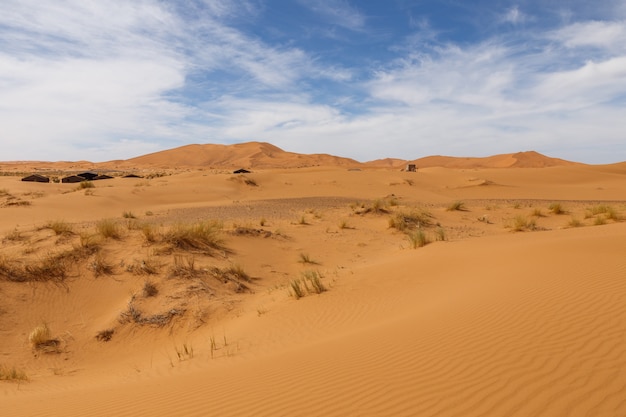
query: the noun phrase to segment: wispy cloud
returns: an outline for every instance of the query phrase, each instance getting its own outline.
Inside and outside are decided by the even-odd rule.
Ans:
[[[502,21],[505,22],[510,23],[515,25],[524,23],[528,20],[528,16],[518,8],[520,7],[516,5],[507,10],[505,14],[502,17]]]
[[[346,0],[299,0],[300,4],[325,18],[330,23],[352,30],[362,30],[366,23],[366,17],[357,8],[353,6]]]

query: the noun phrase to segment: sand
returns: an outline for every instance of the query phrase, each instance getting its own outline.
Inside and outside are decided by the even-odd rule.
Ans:
[[[408,161],[382,160],[367,164],[326,155],[293,155],[267,144],[254,143],[232,147],[195,147],[196,159],[187,147],[126,161],[65,163],[26,162],[0,163],[2,172],[72,172],[89,169],[139,173],[150,178],[116,178],[94,182],[95,188],[82,189],[76,184],[42,184],[19,182],[19,176],[0,176],[0,365],[7,380],[0,381],[1,416],[199,416],[203,415],[256,416],[626,416],[626,308],[626,220],[626,164],[592,166],[550,158],[531,152],[477,159],[432,157],[414,173],[399,170]],[[166,240],[171,229],[196,224],[219,229],[217,248],[179,248]],[[389,224],[417,215],[428,244],[419,248],[413,223],[406,234]],[[53,345],[33,347],[28,334],[46,322]],[[119,236],[106,238],[97,229],[106,221],[116,224]],[[54,277],[54,268],[42,269],[50,257],[66,268],[64,277]],[[326,291],[317,294],[304,276],[318,277]],[[298,279],[305,295],[298,299],[291,284]],[[147,281],[159,290],[153,297],[145,293]],[[233,175],[232,168],[251,168],[251,174]],[[69,225],[71,232],[55,234],[59,224]],[[450,210],[453,202],[461,202],[460,210]],[[28,380],[9,375],[9,368]]]

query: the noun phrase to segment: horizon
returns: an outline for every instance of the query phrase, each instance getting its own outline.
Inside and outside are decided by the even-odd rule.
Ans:
[[[215,0],[122,2],[7,0],[0,5],[0,85],[1,161],[107,161],[132,158],[192,144],[233,144],[264,141],[289,152],[308,154],[324,153],[365,162],[388,158],[407,160],[430,156],[482,157],[533,150],[550,157],[591,164],[625,162],[626,148],[622,126],[626,107],[626,5],[618,0],[589,4],[581,0],[476,1],[471,6],[450,0],[428,1],[359,2],[343,0],[251,0],[229,1]]]

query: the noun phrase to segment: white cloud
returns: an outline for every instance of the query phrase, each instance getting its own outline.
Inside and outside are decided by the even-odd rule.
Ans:
[[[528,16],[520,10],[518,6],[516,5],[507,10],[507,11],[502,17],[502,21],[505,22],[517,25],[525,22],[528,20]]]
[[[366,23],[366,18],[358,9],[353,6],[346,0],[300,0],[299,2],[306,7],[328,20],[329,23],[343,27],[352,30],[362,30]]]
[[[552,34],[552,38],[562,43],[569,48],[575,48],[589,46],[614,51],[619,50],[626,51],[626,21],[592,21],[588,22],[580,22],[569,25],[557,30]]]

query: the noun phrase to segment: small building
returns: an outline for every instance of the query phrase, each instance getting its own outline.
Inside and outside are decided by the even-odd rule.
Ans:
[[[34,174],[28,176],[21,179],[21,181],[32,182],[48,183],[50,182],[50,178],[38,174]]]
[[[416,172],[417,170],[416,165],[414,164],[407,164],[405,171],[408,172]]]
[[[95,179],[98,175],[97,173],[90,171],[86,171],[88,172],[84,172],[76,175],[90,181]]]
[[[232,172],[235,174],[244,174],[251,173],[251,171],[250,171],[242,168],[234,171]]]
[[[61,179],[61,182],[64,183],[77,183],[81,182],[86,181],[86,178],[76,175],[71,175]]]

